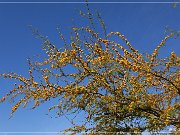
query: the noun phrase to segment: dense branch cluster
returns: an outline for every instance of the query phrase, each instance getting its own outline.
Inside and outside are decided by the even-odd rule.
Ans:
[[[86,122],[81,125],[76,125],[66,131],[82,132],[83,131],[97,132],[101,131],[106,132],[126,132],[157,131],[161,130],[170,125],[173,125],[177,130],[180,126],[180,124],[178,112],[180,108],[180,105],[177,101],[180,94],[180,73],[179,69],[180,63],[180,58],[173,51],[170,56],[164,59],[157,56],[161,47],[165,44],[166,40],[172,37],[173,33],[165,37],[155,49],[152,54],[144,54],[135,49],[124,35],[118,32],[111,32],[103,38],[94,30],[87,27],[78,28],[74,27],[73,30],[74,35],[71,38],[71,43],[60,49],[54,45],[47,39],[40,35],[37,35],[43,40],[44,48],[47,54],[47,58],[40,62],[33,62],[29,60],[29,77],[27,78],[14,73],[0,74],[3,78],[10,78],[18,80],[19,82],[10,92],[1,99],[2,102],[9,98],[14,99],[18,99],[16,104],[12,108],[12,114],[22,105],[25,107],[29,102],[34,102],[33,109],[50,99],[56,98],[60,101],[48,110],[56,109],[59,115],[63,115],[65,113],[70,113],[75,114],[80,112],[85,112],[85,116]],[[119,44],[117,40],[112,40],[115,36],[124,41],[124,45]],[[92,123],[89,127],[86,125]]]

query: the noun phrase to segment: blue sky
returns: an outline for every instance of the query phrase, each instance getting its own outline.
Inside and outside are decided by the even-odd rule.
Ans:
[[[40,31],[43,35],[48,36],[51,41],[57,44],[57,46],[62,47],[62,42],[59,41],[58,34],[56,30],[57,26],[61,26],[63,34],[68,38],[69,29],[72,25],[72,18],[74,18],[75,23],[79,26],[85,26],[85,24],[79,16],[79,10],[85,11],[85,4],[4,4],[0,3],[0,73],[12,71],[26,76],[28,71],[27,62],[27,57],[34,57],[38,54],[43,54],[41,47],[41,41],[35,38],[27,26],[32,25]],[[91,10],[98,10],[101,14],[107,27],[107,31],[118,31],[124,34],[131,42],[134,46],[136,48],[142,52],[152,52],[154,47],[165,37],[165,28],[167,25],[174,29],[180,30],[180,7],[176,9],[173,9],[171,4],[142,4],[89,4]],[[0,132],[56,132],[72,125],[64,118],[51,118],[52,114],[46,115],[48,107],[56,101],[51,101],[53,102],[45,104],[34,110],[31,110],[30,107],[25,109],[19,109],[10,120],[9,118],[12,106],[8,101],[0,105]],[[170,54],[171,51],[180,52],[180,44],[179,46],[180,39],[170,39],[167,43],[166,47],[162,48],[160,56],[164,57]],[[8,80],[0,79],[0,94],[1,96],[8,92],[12,87],[12,81]],[[169,0],[158,0],[164,2]]]

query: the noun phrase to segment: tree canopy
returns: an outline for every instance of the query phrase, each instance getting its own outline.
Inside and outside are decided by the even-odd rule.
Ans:
[[[74,126],[66,130],[74,133],[83,132],[130,132],[159,131],[168,126],[173,126],[178,130],[180,127],[179,114],[180,104],[177,102],[180,95],[180,72],[179,68],[180,64],[180,59],[174,51],[171,55],[165,58],[161,58],[158,56],[160,48],[164,46],[167,39],[174,37],[175,33],[171,33],[162,39],[154,50],[152,54],[144,53],[139,52],[129,41],[126,36],[119,32],[107,32],[104,22],[98,13],[97,19],[102,27],[102,33],[98,33],[94,27],[94,17],[88,8],[88,13],[81,13],[81,15],[89,20],[90,25],[86,27],[73,27],[70,42],[68,44],[62,33],[58,33],[64,42],[64,47],[59,48],[55,45],[47,38],[43,36],[33,28],[33,33],[43,41],[43,49],[48,56],[40,61],[36,61],[28,60],[29,66],[29,77],[25,77],[15,73],[1,73],[0,77],[15,79],[17,82],[12,90],[6,95],[1,98],[1,103],[10,98],[16,101],[12,109],[12,114],[21,106],[25,107],[29,103],[34,103],[33,109],[37,108],[41,104],[53,98],[58,98],[60,102],[49,108],[49,112],[53,109],[57,110],[57,115],[62,116],[65,112],[76,115],[83,111],[85,118],[85,122],[78,125],[72,121]]]

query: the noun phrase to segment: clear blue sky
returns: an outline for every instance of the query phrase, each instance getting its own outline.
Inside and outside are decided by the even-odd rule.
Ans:
[[[43,54],[41,47],[41,42],[32,35],[32,33],[27,26],[32,25],[46,36],[60,47],[62,46],[59,41],[56,29],[57,26],[61,26],[63,34],[68,37],[69,27],[72,26],[72,18],[74,18],[76,24],[85,26],[82,19],[80,19],[78,10],[85,10],[85,4],[0,4],[0,73],[12,71],[27,76],[28,67],[26,59],[29,57],[33,57],[37,54]],[[92,11],[97,10],[101,13],[107,27],[107,31],[118,31],[124,34],[131,42],[134,46],[142,52],[152,52],[153,48],[165,37],[165,26],[169,26],[180,31],[180,7],[173,9],[171,4],[140,4],[89,4]],[[30,107],[25,109],[19,109],[10,120],[9,118],[12,106],[8,101],[0,105],[0,132],[56,132],[72,125],[64,118],[51,118],[52,114],[46,115],[48,107],[56,101],[45,104],[34,110],[31,110]],[[170,39],[167,43],[166,47],[162,48],[161,55],[163,57],[169,55],[171,51],[180,52],[180,39]],[[12,88],[12,82],[8,80],[0,79],[0,98]],[[172,0],[157,0],[163,2]],[[3,0],[7,2],[11,0]],[[80,2],[84,0],[76,0]]]

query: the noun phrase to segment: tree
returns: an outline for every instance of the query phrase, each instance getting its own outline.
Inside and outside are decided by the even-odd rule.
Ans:
[[[81,12],[81,15],[87,18],[90,22],[90,27],[73,27],[72,31],[71,43],[68,45],[64,37],[60,32],[60,37],[63,39],[65,46],[59,49],[48,40],[33,28],[33,32],[36,36],[43,40],[43,48],[46,52],[47,56],[42,62],[28,60],[29,66],[29,78],[13,73],[8,73],[0,74],[1,77],[15,79],[18,81],[14,88],[0,100],[3,102],[8,98],[15,99],[16,103],[12,108],[12,114],[22,105],[26,106],[29,102],[34,102],[33,109],[45,102],[54,98],[58,98],[60,103],[49,108],[49,110],[56,109],[59,116],[65,113],[77,114],[80,112],[84,112],[86,120],[82,125],[78,125],[72,122],[75,126],[66,130],[67,131],[72,131],[75,133],[85,131],[85,132],[90,131],[93,135],[93,132],[131,132],[154,131],[159,131],[172,124],[177,130],[180,127],[179,114],[180,105],[177,101],[180,94],[180,73],[179,69],[180,63],[180,58],[173,51],[170,56],[164,59],[158,57],[158,52],[165,44],[166,40],[167,40],[175,35],[174,33],[167,35],[154,50],[152,54],[144,54],[135,49],[124,35],[119,32],[111,32],[107,34],[104,22],[98,13],[98,17],[97,17],[103,29],[104,37],[96,32],[93,21],[93,16],[88,8],[87,14]],[[120,45],[117,41],[112,39],[115,35],[126,44],[124,46]]]
[[[175,8],[177,8],[179,6],[179,2],[177,1],[173,1],[172,7]]]

